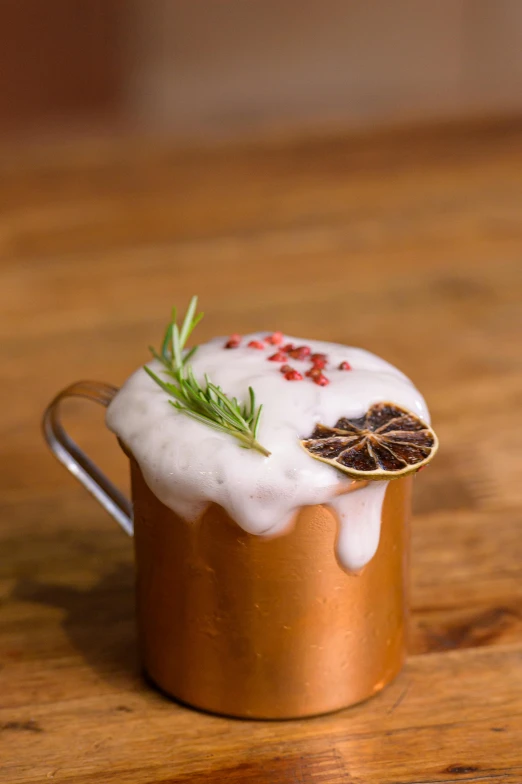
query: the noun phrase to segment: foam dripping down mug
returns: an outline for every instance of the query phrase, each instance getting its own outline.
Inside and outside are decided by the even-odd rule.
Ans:
[[[53,400],[44,415],[44,433],[51,450],[134,539],[138,636],[143,667],[152,681],[165,692],[183,702],[208,711],[237,717],[283,719],[321,714],[355,704],[378,692],[398,674],[405,658],[408,597],[408,534],[411,502],[411,475],[388,482],[369,482],[372,488],[355,489],[338,470],[310,458],[301,447],[277,451],[277,440],[286,437],[281,417],[299,416],[296,385],[281,386],[276,372],[260,353],[240,348],[226,361],[236,369],[220,379],[220,366],[211,359],[222,348],[218,338],[198,348],[193,371],[200,372],[199,361],[223,387],[241,387],[241,373],[254,376],[265,406],[263,435],[274,454],[268,459],[239,445],[166,406],[164,395],[140,368],[119,391],[106,383],[82,382],[68,387]],[[130,462],[132,501],[125,498],[66,434],[60,420],[61,403],[67,398],[80,396],[109,407],[107,419]],[[326,417],[350,386],[354,407],[361,408],[359,386],[373,395],[373,383],[385,384],[403,406],[423,412],[424,400],[405,377],[381,359],[360,350],[321,343],[314,350],[347,353],[352,367],[361,366],[360,376],[333,377]],[[194,474],[212,464],[212,484],[195,484]],[[315,390],[302,385],[303,411],[309,411]],[[292,512],[277,523],[285,502]],[[289,459],[299,477],[283,469]],[[266,384],[258,370],[266,366]]]

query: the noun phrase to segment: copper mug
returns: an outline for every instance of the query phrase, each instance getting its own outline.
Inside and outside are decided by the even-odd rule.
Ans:
[[[79,382],[62,391],[45,411],[43,423],[45,437],[53,452],[134,539],[137,618],[142,664],[150,679],[167,694],[187,704],[210,712],[245,718],[283,719],[316,715],[347,707],[377,693],[398,674],[404,661],[407,609],[409,520],[411,503],[411,477],[390,482],[385,496],[380,543],[376,555],[359,574],[349,574],[340,567],[334,553],[339,524],[327,505],[301,507],[285,533],[268,539],[244,532],[219,505],[211,504],[198,521],[186,522],[159,501],[145,482],[137,462],[122,443],[131,465],[132,505],[66,434],[60,420],[60,403],[68,397],[82,397],[108,406],[118,389],[96,382]]]

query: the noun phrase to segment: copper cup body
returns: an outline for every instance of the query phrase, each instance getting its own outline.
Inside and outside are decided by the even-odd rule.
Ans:
[[[376,555],[359,574],[347,574],[334,557],[338,522],[328,506],[302,507],[287,532],[269,539],[245,533],[219,506],[211,505],[198,521],[187,523],[160,502],[146,484],[135,460],[131,459],[137,577],[137,615],[142,663],[148,675],[164,692],[197,708],[229,716],[274,719],[310,716],[337,710],[366,699],[380,690],[398,674],[404,661],[408,571],[408,529],[411,501],[411,478],[390,482],[384,502],[380,544]]]
[[[380,542],[376,555],[358,575],[345,573],[335,559],[337,520],[327,505],[302,507],[285,533],[271,539],[246,534],[220,507],[211,504],[198,521],[187,523],[162,504],[148,487],[132,454],[120,443],[131,462],[134,527],[131,504],[67,434],[61,422],[61,404],[70,397],[82,398],[107,406],[119,390],[103,382],[75,382],[58,394],[46,409],[42,422],[45,439],[56,456],[108,511],[128,534],[134,534],[137,575],[137,614],[142,661],[150,678],[164,691],[182,701],[207,711],[240,717],[278,719],[308,716],[336,710],[366,699],[384,687],[399,671],[404,660],[408,573],[408,529],[411,500],[411,477],[390,482],[385,496]]]

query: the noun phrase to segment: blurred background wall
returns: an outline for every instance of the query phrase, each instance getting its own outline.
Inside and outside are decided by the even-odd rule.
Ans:
[[[522,2],[515,0],[225,0],[2,0],[0,7],[0,130],[10,134],[85,125],[163,132],[180,137],[254,134],[271,130],[327,126],[361,127],[516,112],[522,109]]]

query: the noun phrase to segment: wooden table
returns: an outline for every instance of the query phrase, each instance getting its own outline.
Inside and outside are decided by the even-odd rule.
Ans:
[[[0,151],[0,237],[2,370],[0,581],[0,781],[14,782],[221,784],[343,783],[522,782],[522,607],[521,464],[522,124],[506,123],[352,139],[282,140],[231,148],[178,152],[161,143],[121,140]],[[78,484],[53,460],[42,444],[38,425],[42,408],[59,388],[80,377],[120,382],[147,357],[146,345],[157,342],[172,303],[184,303],[197,291],[207,313],[198,336],[266,328],[362,345],[398,364],[426,393],[442,443],[439,459],[416,480],[410,658],[402,675],[383,693],[366,704],[322,718],[281,723],[236,721],[202,714],[169,701],[143,682],[134,649],[132,544]],[[126,486],[126,462],[102,426],[101,412],[79,405],[71,414],[74,434],[112,476]]]

